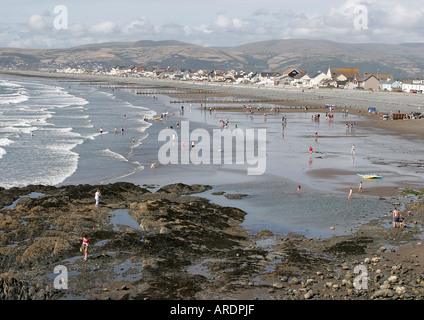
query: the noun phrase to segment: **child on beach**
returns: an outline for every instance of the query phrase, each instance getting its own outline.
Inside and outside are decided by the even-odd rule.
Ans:
[[[399,226],[402,230],[404,228],[405,224],[405,219],[402,214],[400,214],[399,219]]]
[[[351,187],[350,186],[349,196],[348,194],[348,199],[352,199],[353,192],[353,188]]]
[[[101,194],[99,189],[97,189],[97,191],[95,193],[95,206],[98,207]]]
[[[88,244],[90,241],[90,239],[86,236],[88,235],[84,235],[82,240],[82,244],[81,246],[83,250],[84,256],[84,261],[87,261],[88,249]]]

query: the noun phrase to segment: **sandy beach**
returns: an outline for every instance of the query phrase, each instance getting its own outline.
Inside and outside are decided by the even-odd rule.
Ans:
[[[242,106],[248,104],[255,108],[263,105],[267,113],[280,106],[280,113],[263,121],[252,122],[252,126],[273,128],[281,125],[281,113],[291,115],[283,139],[280,130],[268,129],[273,138],[270,151],[274,160],[267,163],[272,174],[258,179],[246,176],[244,172],[230,168],[210,169],[206,167],[195,167],[192,171],[203,174],[183,176],[180,170],[192,170],[179,166],[159,167],[156,172],[162,172],[160,179],[153,169],[125,179],[136,184],[152,185],[157,189],[166,184],[180,182],[190,184],[218,184],[222,189],[213,189],[199,195],[211,201],[235,207],[247,208],[256,201],[254,191],[244,199],[228,200],[211,193],[237,193],[238,184],[246,190],[253,190],[257,186],[261,186],[264,195],[278,199],[279,195],[268,192],[265,188],[294,188],[288,200],[299,201],[294,190],[300,178],[306,201],[315,201],[307,198],[308,188],[320,189],[324,195],[328,187],[341,194],[340,199],[343,208],[347,195],[346,187],[355,182],[354,205],[358,205],[364,195],[369,202],[376,201],[376,209],[381,201],[382,212],[367,212],[365,207],[355,218],[360,225],[351,228],[347,234],[337,235],[339,227],[331,215],[316,220],[316,224],[323,223],[322,228],[336,235],[311,238],[289,234],[281,237],[268,230],[250,236],[258,242],[271,240],[273,245],[266,248],[270,253],[285,256],[288,244],[292,245],[298,243],[309,252],[329,253],[333,249],[346,253],[347,259],[340,258],[332,267],[341,271],[343,263],[368,265],[364,258],[378,258],[368,264],[374,270],[381,268],[387,274],[386,279],[392,274],[401,277],[401,270],[410,270],[414,276],[423,272],[422,236],[421,231],[424,213],[421,196],[400,196],[401,192],[411,189],[422,190],[421,178],[423,165],[417,153],[406,154],[424,139],[424,120],[381,120],[381,114],[400,111],[404,113],[415,112],[423,104],[424,96],[413,94],[335,90],[306,90],[285,87],[281,88],[190,83],[158,80],[118,78],[103,76],[78,75],[2,70],[3,73],[20,76],[49,77],[65,81],[85,81],[94,85],[132,88],[141,93],[145,90],[167,95],[173,101],[183,101],[186,106],[191,101],[204,99],[208,106],[217,110],[217,117],[229,115],[232,121],[246,117]],[[331,276],[321,277],[314,268],[314,273],[309,273],[304,269],[308,264],[305,260],[292,258],[290,270],[305,283],[312,278],[326,292],[314,295],[326,299],[364,299],[346,284],[336,284],[337,277],[330,281]],[[279,299],[279,293],[286,298],[310,299],[314,294],[305,295],[310,291],[299,288],[294,292],[288,288],[285,296],[279,291],[281,287],[273,284],[280,268],[276,263],[274,273],[260,275],[268,285],[254,291],[254,285],[246,285],[235,294],[220,296],[241,299],[253,299],[264,296],[268,299]],[[398,281],[390,287],[376,280],[374,295],[366,295],[365,298],[412,298],[420,295],[424,282],[408,277],[408,283],[416,282],[406,296],[399,287],[404,283]],[[342,110],[348,110],[352,118],[338,118],[338,121],[330,124],[324,121],[319,130],[319,137],[314,141],[312,124],[306,133],[296,131],[300,124],[311,123],[311,114],[316,113],[326,114],[325,105],[335,105],[337,116],[342,117]],[[412,210],[413,214],[404,230],[391,228],[391,211],[382,205],[383,201],[390,204],[402,201],[402,211]],[[384,180],[366,182],[363,194],[359,195],[356,191],[359,180],[355,174],[364,169],[379,170],[385,174]],[[314,143],[315,155],[309,158],[306,149],[288,160],[281,156],[288,150],[293,153],[292,145],[284,145],[290,138],[299,143]],[[198,126],[213,126],[216,118],[211,117],[201,124],[207,110],[200,110],[197,102],[188,119]],[[351,144],[359,141],[370,141],[373,147],[362,156],[360,147],[354,160],[349,153]],[[355,121],[358,132],[344,132],[344,121]],[[363,250],[358,254],[349,252],[351,242]],[[380,150],[394,155],[390,160],[380,158]],[[377,107],[377,114],[367,114],[370,106]],[[170,106],[178,111],[180,104],[176,103]],[[243,126],[248,124],[247,120],[239,121]],[[344,150],[333,150],[335,144]],[[384,288],[392,290],[392,296],[387,292]],[[258,111],[255,119],[262,117]],[[287,168],[283,173],[280,166]],[[391,144],[392,137],[396,144]],[[342,215],[342,208],[337,214]]]

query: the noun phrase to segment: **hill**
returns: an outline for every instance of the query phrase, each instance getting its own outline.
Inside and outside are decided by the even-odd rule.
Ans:
[[[41,50],[37,49],[0,48],[0,67],[7,67],[37,69],[41,68],[54,69],[68,65],[72,67],[80,66],[91,69],[98,68],[110,68],[118,65],[133,66],[137,65],[170,67],[184,69],[230,69],[250,71],[283,71],[292,67],[314,73],[319,70],[326,71],[329,66],[338,67],[356,67],[363,73],[388,73],[393,74],[398,78],[422,78],[424,73],[424,44],[416,43],[394,45],[386,44],[366,43],[354,44],[333,42],[326,40],[304,40],[300,39],[280,40],[276,39],[230,47],[204,47],[188,43],[171,40],[159,41],[145,40],[133,42],[115,42],[84,45],[70,48]]]

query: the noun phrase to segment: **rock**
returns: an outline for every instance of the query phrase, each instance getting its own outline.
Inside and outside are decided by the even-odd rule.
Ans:
[[[159,193],[174,193],[180,195],[186,195],[190,194],[201,193],[207,190],[212,189],[212,187],[207,185],[188,185],[181,183],[175,183],[177,184],[173,184],[167,185],[161,188],[156,192]]]
[[[214,191],[216,192],[212,192],[211,195],[223,195],[226,193],[223,191]]]
[[[224,196],[229,199],[241,199],[248,196],[248,194],[225,194]]]
[[[304,296],[305,299],[309,299],[313,298],[314,295],[312,291],[308,291]]]
[[[281,282],[277,282],[273,284],[273,287],[279,289],[283,288],[283,284]]]
[[[373,295],[374,298],[385,297],[383,298],[389,297],[393,297],[394,294],[392,290],[388,289],[384,289],[376,291]]]
[[[401,295],[405,293],[406,291],[406,287],[402,286],[397,286],[395,289],[396,294]]]
[[[394,275],[393,275],[389,277],[388,280],[389,283],[394,283],[398,281],[398,277]]]
[[[385,283],[381,285],[380,288],[382,290],[390,289],[390,284],[389,283]]]

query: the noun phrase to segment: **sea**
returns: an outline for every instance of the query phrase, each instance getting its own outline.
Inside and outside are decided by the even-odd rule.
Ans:
[[[390,227],[394,198],[355,193],[360,180],[356,173],[381,173],[385,179],[364,182],[364,189],[397,186],[407,183],[418,187],[424,177],[422,158],[424,147],[416,137],[402,138],[377,129],[356,127],[357,115],[337,114],[333,120],[326,120],[327,110],[320,110],[320,120],[315,122],[307,112],[263,114],[259,104],[253,105],[254,114],[226,112],[222,102],[215,102],[211,96],[202,103],[175,103],[175,99],[161,93],[161,89],[150,86],[122,86],[101,82],[0,75],[0,187],[8,188],[39,184],[56,186],[88,184],[99,185],[121,181],[130,182],[156,190],[169,183],[210,184],[212,189],[200,195],[217,204],[241,208],[247,213],[243,226],[253,233],[266,229],[278,234],[293,232],[313,237],[326,237],[351,232],[356,226],[376,218],[387,217],[386,226]],[[158,158],[159,149],[165,144],[157,139],[162,129],[178,130],[184,121],[188,121],[190,129],[221,130],[223,121],[227,122],[229,130],[266,129],[266,172],[261,175],[247,175],[249,164],[161,164]],[[224,196],[230,193],[246,194],[240,199],[229,199]],[[351,185],[355,190],[354,198],[350,201],[346,198]],[[310,174],[321,170],[334,172],[326,175]],[[351,155],[351,146],[356,145],[356,156]],[[162,115],[164,119],[157,121],[151,119]],[[211,152],[218,152],[211,141]],[[311,156],[308,151],[311,145],[315,151]],[[297,193],[297,185],[301,185],[301,194]],[[283,126],[282,116],[287,119]]]
[[[143,165],[132,157],[134,149],[140,146],[148,134],[146,130],[151,124],[144,121],[143,116],[151,117],[157,113],[139,102],[133,94],[112,89],[101,89],[95,86],[46,79],[20,78],[4,78],[0,80],[0,145],[1,177],[0,186],[4,188],[20,187],[32,184],[58,185],[64,183],[90,183],[97,184],[104,183],[110,179],[119,178],[144,169]],[[78,171],[78,175],[70,179]]]

